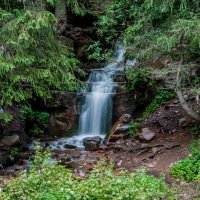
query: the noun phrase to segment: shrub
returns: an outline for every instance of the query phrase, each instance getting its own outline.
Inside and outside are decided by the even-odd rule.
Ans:
[[[104,199],[108,200],[119,199],[131,199],[135,200],[143,199],[150,200],[148,199],[156,200],[167,195],[169,200],[174,198],[171,192],[165,185],[163,179],[157,179],[152,176],[148,176],[145,170],[141,169],[131,173],[123,171],[117,176],[114,175],[114,171],[112,165],[105,162],[102,162],[91,171],[86,179],[82,180],[78,177],[74,178],[71,171],[62,166],[57,163],[48,163],[49,153],[45,154],[41,152],[41,148],[37,147],[36,156],[35,155],[34,165],[32,165],[29,173],[23,172],[16,178],[11,180],[9,184],[5,185],[0,193],[0,200],[22,200],[24,199],[31,200],[96,200]]]
[[[19,155],[20,149],[19,147],[11,147],[11,149],[9,151],[9,155],[15,157]]]
[[[153,81],[151,80],[147,70],[145,69],[135,68],[131,68],[133,69],[129,69],[126,73],[127,82],[126,85],[126,89],[131,92],[135,92],[135,90],[146,90],[147,87],[151,87],[153,85]]]
[[[171,175],[175,177],[189,182],[191,181],[200,180],[200,160],[192,157],[189,157],[185,159],[181,161],[180,161],[173,166],[171,170]]]
[[[193,142],[190,147],[191,155],[192,156],[188,157],[187,158],[176,163],[171,169],[171,175],[175,177],[189,182],[197,180],[200,181],[200,139]]]
[[[49,113],[42,111],[33,111],[30,105],[23,105],[21,108],[19,116],[21,121],[24,123],[27,130],[26,130],[30,136],[33,136],[44,135],[47,130],[48,127]]]
[[[136,136],[140,128],[141,124],[138,122],[134,122],[133,124],[132,122],[130,129],[128,133],[128,137],[133,138]]]

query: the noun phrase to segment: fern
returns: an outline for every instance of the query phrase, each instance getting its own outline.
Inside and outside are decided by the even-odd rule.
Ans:
[[[83,73],[78,67],[79,62],[74,56],[72,52],[68,47],[63,45],[62,42],[56,32],[56,28],[57,20],[54,14],[45,9],[46,2],[54,5],[55,1],[45,1],[41,0],[39,1],[33,1],[33,4],[29,4],[29,1],[23,1],[23,4],[26,4],[25,9],[15,9],[7,11],[1,8],[0,11],[0,23],[1,27],[0,32],[0,44],[1,48],[0,53],[1,54],[0,61],[0,102],[0,106],[5,104],[12,105],[13,102],[21,102],[31,98],[34,96],[40,97],[44,99],[51,98],[53,93],[55,90],[60,91],[65,90],[74,91],[83,84],[75,77],[75,73]],[[68,6],[74,6],[78,7],[78,1],[66,1]],[[77,14],[79,12],[76,7]]]

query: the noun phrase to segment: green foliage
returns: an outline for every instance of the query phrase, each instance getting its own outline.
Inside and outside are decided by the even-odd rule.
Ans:
[[[34,112],[31,107],[30,105],[23,105],[20,110],[19,117],[21,121],[21,122],[25,123],[25,121],[29,119],[32,120],[34,119]]]
[[[3,187],[3,191],[0,192],[0,200],[20,200],[24,199],[35,200],[79,200],[104,199],[108,200],[119,199],[131,199],[135,200],[144,199],[154,199],[156,200],[167,195],[169,200],[174,198],[173,194],[166,186],[163,179],[156,179],[155,177],[147,175],[146,171],[143,169],[130,173],[123,171],[117,176],[114,175],[114,171],[112,166],[103,162],[98,165],[89,173],[87,178],[82,180],[78,177],[74,177],[71,171],[62,166],[57,163],[48,163],[50,153],[41,152],[41,148],[37,146],[34,165],[32,165],[29,173],[23,172],[16,178],[11,180],[8,184]]]
[[[194,140],[190,146],[190,151],[192,155],[192,156],[197,157],[199,157],[200,159],[200,139],[196,139],[198,140]]]
[[[98,33],[103,43],[107,43],[120,37],[124,39],[127,49],[127,54],[139,60],[141,65],[148,65],[147,61],[159,58],[159,56],[168,54],[177,61],[183,56],[184,61],[188,61],[193,57],[199,53],[200,45],[200,37],[199,33],[200,23],[199,10],[200,12],[199,0],[193,0],[190,1],[186,0],[181,1],[167,0],[162,1],[156,0],[147,0],[143,1],[133,0],[115,0],[106,10],[97,23]]]
[[[194,132],[200,131],[200,125],[196,125],[198,126],[194,126],[192,129],[193,133]]]
[[[95,41],[97,42],[93,42],[89,47],[88,50],[90,53],[90,55],[88,57],[89,60],[94,60],[98,61],[98,62],[102,60],[101,54],[102,52],[102,48],[100,47],[100,43],[99,41]]]
[[[19,116],[21,121],[24,123],[27,130],[26,130],[29,134],[31,136],[39,136],[44,135],[47,131],[49,118],[49,114],[48,113],[43,111],[44,112],[38,111],[33,111],[30,105],[24,105],[23,107],[22,105]]]
[[[12,115],[8,114],[10,113],[4,112],[0,112],[0,121],[4,121],[6,123],[10,122],[13,118]]]
[[[115,1],[106,9],[105,14],[101,16],[96,24],[97,29],[98,27],[97,34],[101,37],[103,37],[103,40],[107,43],[111,42],[114,39],[118,39],[118,38],[123,30],[127,27],[127,21],[130,20],[130,15],[131,13],[130,8],[132,4],[132,1],[128,0],[124,0],[120,1],[118,0],[116,1]]]
[[[108,49],[104,50],[101,46],[101,45],[100,41],[93,41],[89,47],[88,48],[89,53],[90,53],[88,57],[88,60],[94,60],[98,62],[105,60],[108,60],[111,56],[112,52],[113,51]]]
[[[145,89],[153,85],[153,81],[150,78],[149,74],[147,70],[142,68],[131,68],[133,69],[129,69],[126,73],[126,79],[127,77],[126,86],[127,90],[133,92],[134,90],[138,90]]]
[[[189,182],[192,181],[200,181],[200,138],[199,140],[195,140],[190,146],[191,156],[187,157],[187,158],[176,163],[171,169],[171,174],[175,177]]]
[[[135,123],[132,123],[130,129],[128,133],[128,137],[133,138],[136,136],[140,128],[141,124],[142,123],[137,122],[133,122]]]
[[[75,91],[80,85],[80,81],[78,81],[74,74],[77,73],[82,73],[82,71],[77,67],[79,62],[74,56],[71,50],[67,46],[63,45],[56,31],[57,20],[55,16],[45,8],[45,1],[33,1],[30,5],[28,2],[22,10],[19,5],[18,9],[10,7],[9,12],[3,8],[0,8],[0,47],[1,45],[0,54],[0,100],[0,105],[12,105],[13,102],[22,102],[28,99],[30,99],[36,96],[44,99],[51,98],[54,91],[61,91],[66,90]]]
[[[200,180],[200,172],[199,174],[200,168],[200,160],[197,160],[191,157],[189,157],[185,159],[181,161],[180,161],[173,166],[171,170],[171,175],[177,178],[187,181],[191,181]]]
[[[11,147],[11,149],[9,151],[9,155],[13,156],[14,157],[18,156],[20,151],[20,148],[18,147]]]

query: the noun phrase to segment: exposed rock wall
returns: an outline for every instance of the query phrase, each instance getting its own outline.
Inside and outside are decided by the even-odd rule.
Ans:
[[[24,130],[23,124],[20,122],[19,115],[19,110],[17,107],[13,107],[11,108],[7,106],[6,106],[2,109],[7,112],[13,116],[13,120],[8,123],[5,123],[1,121],[0,126],[0,165],[5,166],[6,166],[13,163],[15,160],[15,158],[10,154],[10,150],[15,147],[26,148],[27,144],[30,140],[28,136],[26,134]]]
[[[70,129],[74,128],[77,122],[78,118],[77,99],[77,95],[72,93],[66,93],[62,95],[60,94],[59,94],[55,96],[55,99],[47,104],[47,110],[48,108],[50,114],[49,123],[49,131],[48,131],[51,136],[54,136],[61,137],[65,136]]]

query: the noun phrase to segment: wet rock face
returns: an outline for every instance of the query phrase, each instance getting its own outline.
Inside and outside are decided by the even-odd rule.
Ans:
[[[49,122],[49,129],[48,131],[51,136],[56,136],[61,137],[65,136],[68,131],[74,127],[77,121],[78,116],[77,103],[77,98],[76,94],[73,94],[67,93],[63,95],[57,95],[54,100],[48,103],[47,107],[49,110],[50,115]]]
[[[93,15],[87,14],[83,16],[77,16],[70,13],[69,12],[67,16],[62,16],[59,20],[58,29],[58,33],[63,36],[63,43],[66,43],[69,47],[69,45],[73,48],[76,55],[79,60],[84,62],[87,61],[87,56],[89,55],[88,48],[88,47],[92,37],[93,39],[95,35],[95,30],[93,26],[93,22],[95,21],[95,17]]]
[[[83,143],[85,147],[85,150],[88,151],[94,151],[99,149],[101,141],[101,137],[97,136],[95,137],[87,137],[83,139]]]
[[[117,94],[114,96],[113,101],[113,120],[115,121],[120,118],[122,114],[133,114],[137,107],[135,101],[134,97],[128,92],[126,92],[123,90],[121,91],[117,91]]]
[[[125,138],[131,126],[132,118],[133,117],[129,114],[125,114],[121,116],[115,124],[114,124],[108,137],[108,142],[113,142],[118,140],[121,139]]]

